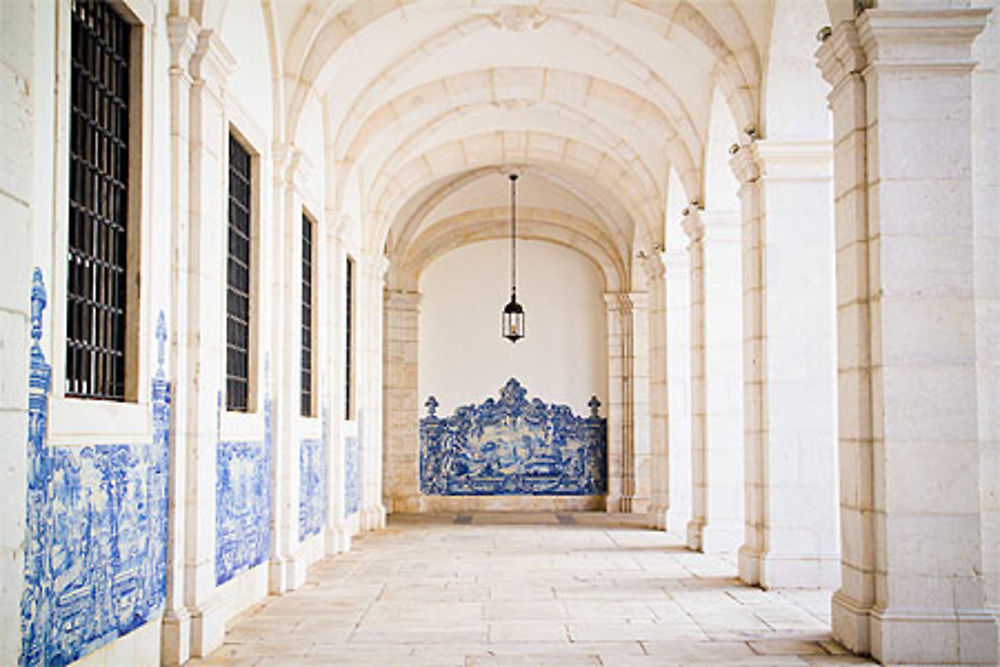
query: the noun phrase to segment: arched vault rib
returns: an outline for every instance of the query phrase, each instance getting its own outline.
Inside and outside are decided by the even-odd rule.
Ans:
[[[509,238],[508,208],[500,207],[468,211],[439,221],[419,235],[412,245],[404,249],[402,255],[390,257],[389,285],[395,289],[417,291],[421,273],[431,261],[455,249],[480,241]],[[518,239],[546,241],[572,249],[592,261],[602,273],[607,291],[620,291],[627,283],[627,271],[620,256],[613,252],[606,234],[594,224],[561,211],[537,208],[526,208],[519,211]]]
[[[680,98],[656,71],[623,46],[580,22],[554,15],[546,23],[546,29],[558,29],[588,41],[591,48],[617,63],[624,73],[642,83],[649,93],[645,99],[662,113],[671,126],[671,133],[680,137],[674,152],[683,150],[687,155],[700,155],[702,150],[701,133],[695,123],[689,110]],[[374,112],[378,100],[392,85],[425,59],[451,44],[474,35],[480,31],[493,28],[494,22],[479,14],[448,27],[399,58],[376,77],[355,101],[340,126],[335,141],[337,160],[351,160],[349,146],[356,143],[361,127]],[[411,91],[396,98],[415,95],[417,91]],[[394,101],[390,104],[393,109],[402,107]],[[693,188],[688,195],[695,196],[699,191]],[[683,162],[674,158],[677,165]]]
[[[603,13],[594,3],[587,3],[579,8],[567,3],[558,10],[570,14],[595,14],[620,18],[647,28],[651,17],[668,23],[668,29],[663,32],[666,39],[673,28],[683,29],[705,45],[716,58],[719,83],[723,86],[728,100],[735,105],[734,116],[741,122],[749,123],[757,120],[756,102],[760,85],[760,58],[741,14],[730,2],[716,3],[711,12],[714,21],[708,18],[687,0],[673,5],[635,1],[622,3],[617,0],[607,0]],[[293,34],[301,40],[308,40],[308,47],[299,52],[290,49],[286,59],[286,69],[288,80],[288,134],[292,137],[308,92],[339,49],[360,31],[372,27],[376,22],[389,21],[393,15],[403,21],[410,9],[433,4],[438,0],[377,0],[361,8],[354,4],[336,15],[328,17],[310,8],[303,20],[302,31],[297,28]],[[717,22],[727,27],[729,41],[718,32]],[[473,0],[468,0],[468,10],[482,11]],[[449,5],[449,9],[460,8],[460,4]],[[730,40],[738,42],[731,46]]]
[[[605,152],[616,157],[622,165],[628,165],[643,190],[662,207],[665,199],[665,183],[654,174],[661,170],[666,174],[665,164],[659,170],[645,161],[625,140],[599,121],[570,107],[551,107],[547,104],[535,105],[534,110],[546,110],[554,114],[560,122],[574,122],[596,140],[596,144]],[[404,139],[394,153],[385,156],[381,163],[370,172],[377,176],[386,172],[392,164],[403,164],[421,154],[420,147],[442,127],[446,127],[458,119],[484,107],[460,107],[446,111],[427,125]],[[345,171],[350,168],[350,164],[339,164],[339,171]],[[694,170],[694,162],[689,162],[685,170]],[[339,198],[343,193],[339,190],[335,194]],[[530,127],[525,131],[534,132]]]
[[[643,242],[649,244],[661,242],[663,205],[656,193],[645,192],[632,177],[634,171],[607,152],[571,138],[549,133],[499,131],[451,141],[427,151],[391,172],[380,173],[371,187],[366,211],[372,219],[378,221],[378,227],[370,230],[374,235],[369,241],[383,240],[388,231],[386,224],[391,223],[411,196],[425,185],[452,175],[491,165],[541,165],[572,174],[575,178],[587,183],[610,198],[617,199],[637,222],[636,231]]]
[[[488,106],[548,110],[586,130],[625,161],[639,165],[644,186],[662,197],[665,191],[665,173],[661,175],[641,157],[640,150],[663,145],[670,161],[684,178],[696,181],[700,172],[691,154],[668,118],[646,100],[626,89],[598,78],[567,71],[541,68],[495,68],[464,73],[430,82],[401,94],[372,113],[354,137],[354,141],[338,159],[338,169],[345,170],[360,160],[366,148],[386,133],[399,134],[398,130],[409,125],[417,125],[419,129],[405,137],[397,150],[372,171],[378,174],[387,162],[399,160],[423,139],[463,115]],[[646,146],[637,146],[613,127],[637,127],[644,133]],[[405,103],[413,99],[424,100],[418,108]],[[605,115],[615,122],[605,122]]]
[[[430,213],[449,196],[475,181],[491,174],[506,173],[502,168],[491,166],[477,169],[458,175],[433,190],[412,214],[394,224],[391,236],[387,243],[389,256],[397,256],[410,246]],[[522,174],[534,175],[548,181],[565,190],[586,205],[606,231],[602,232],[613,250],[621,257],[627,257],[629,253],[628,236],[620,220],[609,211],[602,201],[591,192],[570,179],[563,178],[556,172],[552,172],[536,167],[527,167]]]

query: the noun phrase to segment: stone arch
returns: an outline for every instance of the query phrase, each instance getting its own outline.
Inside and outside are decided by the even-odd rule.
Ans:
[[[494,132],[447,143],[425,152],[389,174],[381,174],[371,188],[366,210],[377,220],[382,220],[383,228],[372,230],[375,247],[380,247],[388,231],[384,224],[393,220],[405,200],[423,184],[443,177],[481,167],[501,164],[550,166],[569,173],[603,191],[611,198],[621,202],[624,208],[641,223],[636,226],[652,244],[657,242],[663,207],[657,194],[644,191],[629,178],[626,165],[602,150],[567,137],[547,133],[527,132]],[[622,186],[613,194],[601,183],[614,183]]]
[[[713,21],[687,1],[673,7],[641,6],[630,1],[625,9],[609,0],[603,12],[592,4],[577,13],[595,13],[614,16],[645,26],[651,17],[667,23],[668,29],[682,29],[703,44],[717,59],[716,75],[734,109],[734,115],[748,124],[756,121],[760,74],[760,57],[742,15],[731,2],[717,4],[703,9],[717,18]],[[433,0],[413,0],[402,5],[382,1],[361,11],[356,5],[336,15],[310,11],[293,33],[293,42],[304,42],[309,46],[287,53],[285,73],[291,87],[287,99],[289,131],[293,129],[298,120],[298,112],[305,100],[307,92],[340,47],[356,34],[395,13],[399,20],[404,20],[409,7]]]
[[[436,258],[463,246],[482,241],[508,238],[509,232],[508,209],[503,206],[466,211],[439,221],[420,234],[391,265],[389,279],[390,288],[416,292],[420,276],[426,266]],[[604,277],[606,292],[620,291],[627,282],[626,267],[621,257],[611,249],[611,243],[605,231],[591,222],[561,211],[530,207],[519,210],[518,235],[520,239],[544,241],[576,251],[592,262]]]

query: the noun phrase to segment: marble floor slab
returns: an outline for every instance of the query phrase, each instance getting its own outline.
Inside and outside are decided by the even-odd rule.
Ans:
[[[849,655],[829,637],[830,591],[764,591],[739,584],[732,556],[700,554],[687,550],[677,536],[647,529],[638,516],[597,514],[467,514],[460,517],[390,516],[388,530],[356,538],[352,553],[326,559],[311,567],[307,584],[292,593],[266,599],[229,624],[224,645],[208,658],[192,660],[191,665],[390,665],[459,667],[513,665],[823,665],[876,664]]]

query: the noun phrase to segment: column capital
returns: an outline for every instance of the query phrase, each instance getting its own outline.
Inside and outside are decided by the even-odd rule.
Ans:
[[[275,175],[288,187],[301,187],[307,182],[315,167],[313,161],[298,147],[294,143],[288,142],[286,143],[275,143],[272,149]]]
[[[632,301],[628,292],[606,292],[604,296],[607,312],[629,314],[632,310]]]
[[[207,84],[220,95],[225,88],[228,78],[235,69],[236,60],[213,30],[201,30],[198,34],[197,44],[190,63],[192,77],[197,82],[202,82]]]
[[[819,67],[825,80],[836,90],[852,76],[858,76],[865,68],[867,61],[864,50],[861,46],[856,24],[853,20],[841,22],[835,26],[829,36],[825,38],[815,55]]]
[[[385,307],[390,310],[399,311],[418,311],[422,296],[421,292],[409,290],[385,288]]]
[[[761,177],[762,171],[758,152],[756,147],[757,141],[746,145],[740,146],[736,146],[735,151],[731,150],[732,156],[729,161],[730,167],[738,182],[742,185],[756,182]]]
[[[985,8],[970,9],[899,10],[875,9],[866,11],[856,20],[860,42],[865,52],[869,65],[875,68],[913,68],[926,69],[936,67],[970,69],[976,64],[971,57],[972,42],[985,26],[990,9]]]
[[[639,258],[639,263],[648,281],[654,281],[662,278],[665,274],[665,267],[659,252],[655,252],[651,254],[642,254]]]
[[[801,141],[760,140],[740,148],[729,161],[734,174],[742,184],[753,183],[762,178],[766,180],[776,179],[785,180],[824,180],[832,178],[833,147],[831,140]]]
[[[684,209],[681,224],[684,231],[691,243],[697,243],[703,239],[705,227],[698,208],[694,206],[690,206]]]
[[[200,29],[197,22],[192,17],[172,15],[167,18],[167,30],[170,49],[170,74],[190,74],[191,59],[197,47]]]

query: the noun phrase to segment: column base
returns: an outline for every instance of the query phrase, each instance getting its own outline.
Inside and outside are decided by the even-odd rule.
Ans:
[[[739,549],[738,562],[739,578],[745,583],[752,585],[760,585],[764,590],[781,588],[822,589],[832,589],[840,586],[840,557],[834,554],[818,555],[780,554],[772,552],[758,553],[745,545]]]
[[[914,664],[968,664],[999,665],[997,619],[987,610],[960,610],[925,613],[915,610],[900,611],[889,609],[870,612],[871,655],[885,664],[909,663]]]
[[[190,628],[190,658],[202,658],[206,657],[223,644],[225,633],[225,624],[227,620],[223,606],[215,598],[200,607],[190,610],[191,623]]]
[[[668,508],[662,505],[653,505],[649,510],[651,526],[659,530],[665,531],[667,527]]]
[[[384,506],[380,503],[362,509],[360,513],[361,531],[371,531],[384,529],[386,525],[386,511]]]
[[[697,551],[702,551],[702,537],[704,525],[704,521],[700,519],[694,519],[689,520],[686,526],[686,544],[688,548]]]
[[[280,595],[289,590],[289,572],[292,559],[280,557],[273,557],[268,563],[268,593],[271,595]]]
[[[690,508],[680,508],[668,507],[665,518],[665,529],[669,532],[684,536],[686,531],[686,526],[691,518],[691,512]]]
[[[837,590],[833,596],[831,606],[831,624],[833,638],[853,653],[860,655],[869,655],[870,649],[869,614],[870,610],[841,590]]]
[[[191,616],[184,607],[176,610],[167,610],[164,615],[162,623],[161,644],[161,664],[171,667],[181,665],[188,661],[191,656]]]
[[[408,495],[393,496],[390,500],[392,513],[405,513],[414,514],[423,512],[423,505],[422,496],[418,494],[406,494]]]
[[[752,586],[760,584],[761,580],[761,554],[747,545],[742,545],[738,552],[738,577],[744,583]]]
[[[326,555],[334,555],[349,551],[351,547],[351,535],[346,526],[342,522],[327,526],[325,537],[325,551]]]

